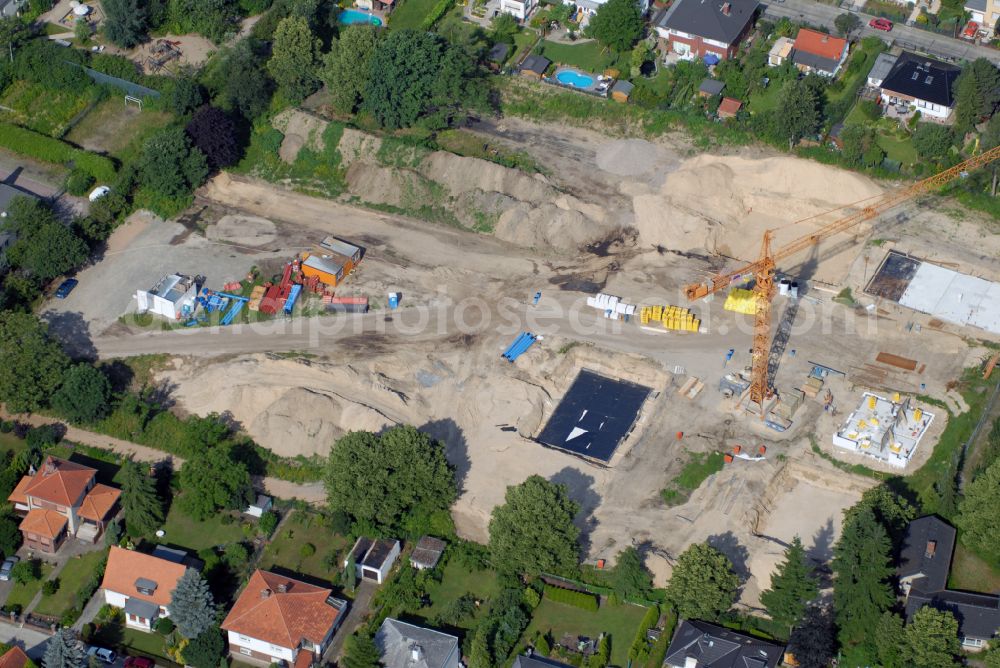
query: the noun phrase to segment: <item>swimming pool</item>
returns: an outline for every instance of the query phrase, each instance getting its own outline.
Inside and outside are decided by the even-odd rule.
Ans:
[[[556,72],[556,79],[562,84],[578,88],[585,89],[592,88],[595,84],[595,79],[591,76],[574,70],[566,69]]]
[[[348,25],[362,23],[367,23],[376,26],[382,26],[382,19],[377,16],[372,15],[365,12],[353,9],[343,9],[338,16],[338,23]]]

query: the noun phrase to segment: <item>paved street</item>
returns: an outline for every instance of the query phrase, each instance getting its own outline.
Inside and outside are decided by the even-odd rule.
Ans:
[[[914,50],[945,58],[974,60],[979,57],[985,57],[995,64],[1000,64],[1000,51],[984,46],[978,46],[970,42],[954,39],[897,23],[889,33],[872,29],[867,25],[874,16],[855,12],[862,22],[861,37],[875,36],[909,50]],[[819,3],[812,0],[786,0],[777,3],[772,0],[765,7],[765,17],[772,20],[783,17],[806,22],[812,25],[820,26],[833,31],[835,18],[847,11],[845,8]]]
[[[0,623],[0,642],[18,646],[22,648],[34,661],[39,662],[44,652],[46,644],[50,636],[47,634],[28,627],[22,628],[6,623]]]

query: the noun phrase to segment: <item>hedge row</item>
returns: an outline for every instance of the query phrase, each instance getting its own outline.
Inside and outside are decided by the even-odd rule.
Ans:
[[[15,125],[0,123],[0,146],[20,154],[47,162],[65,165],[72,162],[75,167],[93,176],[99,183],[110,183],[115,178],[115,165],[109,158],[76,148],[65,142]]]
[[[632,645],[629,650],[629,658],[632,662],[639,663],[645,662],[649,655],[650,651],[650,646],[647,637],[647,631],[655,627],[660,617],[660,610],[658,606],[654,605],[648,608],[638,628]]]
[[[592,594],[553,586],[546,584],[544,590],[544,596],[552,601],[580,608],[592,612],[596,612],[599,607],[599,601],[597,597]]]
[[[421,30],[429,30],[455,5],[454,0],[439,0],[432,8],[430,12],[426,15],[421,23]]]

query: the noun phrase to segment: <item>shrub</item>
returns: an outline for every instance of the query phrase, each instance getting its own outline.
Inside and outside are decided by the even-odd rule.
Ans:
[[[259,521],[259,527],[260,533],[267,537],[269,537],[275,530],[278,523],[278,515],[273,511],[268,511],[263,513]]]
[[[315,554],[316,550],[315,546],[311,543],[306,543],[301,546],[300,551],[300,556],[303,558],[307,558],[312,556]]]
[[[154,630],[160,635],[167,636],[173,632],[175,628],[175,624],[167,617],[161,617],[156,622]]]
[[[80,639],[85,643],[90,643],[93,639],[95,628],[94,624],[89,622],[82,625],[80,635]]]
[[[645,661],[649,654],[650,650],[647,635],[648,630],[654,627],[659,619],[660,613],[658,605],[653,605],[648,608],[638,628],[632,645],[629,650],[629,659],[636,663]]]
[[[17,153],[55,164],[74,163],[75,168],[89,174],[98,181],[109,182],[114,178],[115,172],[114,163],[106,157],[75,148],[66,142],[20,127],[5,123],[0,123],[0,146]]]
[[[424,18],[420,26],[420,30],[430,30],[449,10],[455,4],[453,0],[439,0],[432,8]]]
[[[537,608],[541,601],[541,597],[537,591],[533,588],[529,587],[524,590],[524,601],[529,607],[533,609]]]
[[[598,598],[593,594],[557,587],[550,585],[545,585],[544,592],[545,597],[552,601],[580,608],[588,611],[595,612],[599,609],[599,603]]]
[[[2,420],[0,423],[0,433],[11,433],[14,428],[14,422],[7,420]]]
[[[59,442],[60,438],[58,431],[55,424],[50,424],[29,429],[25,438],[27,444],[30,449],[37,450],[43,450]]]
[[[44,596],[51,596],[57,592],[59,588],[59,582],[58,578],[56,578],[45,582],[42,587],[42,592]]]

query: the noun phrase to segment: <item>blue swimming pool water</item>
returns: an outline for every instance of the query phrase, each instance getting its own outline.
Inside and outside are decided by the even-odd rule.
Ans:
[[[378,17],[359,10],[351,9],[343,9],[338,16],[338,22],[346,25],[362,23],[369,23],[376,26],[382,26],[382,20]]]
[[[594,77],[572,70],[561,70],[556,75],[556,79],[562,84],[580,88],[588,88],[593,86],[595,82]]]

